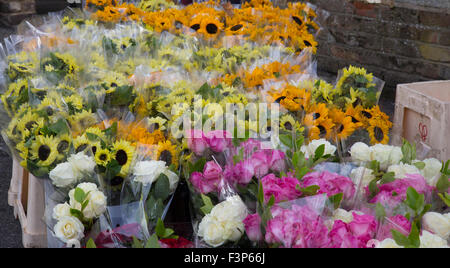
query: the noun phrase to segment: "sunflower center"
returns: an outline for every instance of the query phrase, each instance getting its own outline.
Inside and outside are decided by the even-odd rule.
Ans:
[[[172,153],[170,151],[166,150],[162,151],[160,155],[159,160],[167,162],[165,163],[169,165],[172,163]]]
[[[97,145],[96,147],[95,145],[91,147],[92,152],[95,156],[97,149]]]
[[[114,176],[116,177],[112,178],[110,182],[111,186],[117,186],[123,183],[124,179],[123,178],[119,176]]]
[[[107,159],[107,155],[105,154],[101,154],[99,158],[100,160],[105,161]]]
[[[372,118],[372,114],[368,113],[370,112],[362,111],[361,113],[367,118],[369,119]]]
[[[312,45],[309,41],[305,40],[304,41],[305,46],[309,47],[313,46]]]
[[[207,23],[206,30],[209,34],[216,34],[218,30],[218,27],[214,24],[212,23],[209,23],[208,25]]]
[[[47,160],[50,154],[51,150],[49,146],[45,145],[41,145],[38,150],[38,155],[40,160],[43,161]]]
[[[118,150],[116,154],[116,160],[118,161],[119,165],[123,166],[124,165],[127,163],[128,159],[128,157],[127,153],[123,150]]]
[[[49,106],[47,107],[46,108],[46,112],[48,116],[52,116],[53,114],[53,109]]]
[[[190,28],[196,31],[200,28],[200,24],[193,24]]]
[[[353,124],[354,123],[359,123],[359,122],[355,117],[351,116]]]
[[[374,127],[374,136],[377,141],[380,142],[384,139],[384,134],[382,129],[378,127]]]
[[[319,135],[322,137],[326,135],[327,133],[326,129],[322,125],[318,125],[318,126],[320,133]]]
[[[302,26],[303,22],[302,21],[299,17],[295,16],[292,16],[292,19],[300,26]]]
[[[31,131],[31,129],[32,129],[34,124],[36,124],[36,122],[35,121],[32,121],[28,122],[25,126],[25,128]]]
[[[319,118],[320,118],[321,114],[319,113],[314,113],[313,116],[314,121],[315,120]]]
[[[84,144],[80,145],[80,146],[76,148],[76,153],[78,153],[84,151],[88,146],[88,144]]]
[[[278,98],[274,101],[277,103],[279,103],[283,100],[287,98],[284,96],[282,96]]]
[[[342,133],[342,132],[344,129],[344,125],[343,124],[339,127],[338,132],[338,133]]]
[[[292,124],[290,122],[286,122],[284,125],[285,129],[288,130],[292,130]]]
[[[57,147],[58,153],[62,154],[63,153],[66,151],[69,146],[69,145],[68,141],[64,140],[60,142]]]
[[[238,24],[230,28],[231,31],[237,31],[243,27],[243,25],[242,24]]]

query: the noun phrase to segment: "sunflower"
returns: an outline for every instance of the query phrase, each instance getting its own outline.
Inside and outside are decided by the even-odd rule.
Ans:
[[[19,121],[15,116],[10,122],[6,131],[8,138],[13,139],[11,140],[18,141],[22,136],[22,132],[18,130],[18,127]]]
[[[58,109],[60,108],[60,104],[55,101],[55,99],[51,98],[48,96],[46,96],[37,107],[38,112],[39,111],[43,111],[48,115],[46,116],[51,116],[55,114]]]
[[[167,122],[167,120],[161,117],[157,116],[158,117],[152,117],[148,119],[148,124],[151,132],[155,131],[156,130],[164,130],[167,128],[163,125]]]
[[[361,112],[363,109],[363,107],[359,105],[355,106],[355,107],[352,105],[347,105],[346,111],[345,113],[346,115],[351,117],[352,118],[352,122],[354,123],[356,128],[362,127],[364,124],[364,118],[362,118]]]
[[[290,132],[294,131],[294,130],[302,132],[301,131],[301,127],[299,123],[289,114],[285,114],[287,115],[283,115],[280,119],[280,128],[283,130]]]
[[[113,145],[113,150],[112,158],[116,160],[121,167],[121,169],[120,173],[123,174],[127,174],[133,158],[135,150],[135,146],[134,148],[131,143],[125,140],[119,140],[121,141],[116,141]]]
[[[70,124],[70,125],[75,132],[82,132],[82,130],[86,129],[86,128],[96,124],[97,123],[97,119],[95,115],[89,110],[83,110],[82,112],[69,116],[68,120]]]
[[[98,140],[98,138],[102,140],[104,140],[106,139],[106,135],[105,134],[100,128],[96,127],[89,127],[84,131],[87,135],[87,133],[92,134],[93,138],[94,137],[96,138],[92,140]]]
[[[109,150],[107,149],[97,149],[95,155],[95,160],[98,165],[106,167],[106,166],[109,162],[111,159],[111,154]]]
[[[309,128],[309,141],[313,140],[323,138],[329,139],[331,137],[332,133],[332,129],[334,125],[331,119],[328,118],[320,120],[321,121]]]
[[[57,147],[58,143],[58,139],[54,137],[49,136],[45,136],[39,135],[33,143],[31,147],[31,160],[38,160],[37,164],[41,166],[50,166],[57,159],[58,153]]]
[[[224,28],[223,23],[222,23],[213,17],[208,17],[204,19],[203,19],[198,32],[203,34],[206,38],[211,39],[217,38],[217,36],[222,32],[223,26]]]
[[[63,135],[58,137],[59,140],[57,145],[58,157],[59,160],[63,159],[69,150],[70,149],[70,145],[72,140],[70,136],[66,134]]]
[[[165,161],[168,166],[173,165],[176,167],[178,166],[178,158],[177,154],[176,145],[173,145],[170,141],[167,141],[158,143],[157,160],[164,161]]]
[[[371,139],[371,143],[374,144],[379,144],[377,143],[386,144],[389,142],[389,126],[382,121],[376,119],[372,119],[370,120],[369,121],[369,125],[367,128],[367,130]]]
[[[91,145],[89,139],[84,135],[80,135],[82,136],[79,136],[74,139],[73,140],[73,146],[76,153],[78,153],[86,150],[91,147],[89,146]]]
[[[73,114],[82,110],[83,108],[83,100],[79,95],[75,95],[75,94],[63,98],[64,101],[67,106],[68,109],[70,114]]]
[[[352,117],[348,116],[342,111],[339,109],[335,108],[330,111],[329,115],[330,117],[333,121],[335,125],[335,129],[337,137],[340,139],[345,139],[351,135],[356,129],[356,124],[352,122]]]
[[[304,124],[307,126],[311,126],[316,125],[323,120],[325,120],[328,116],[329,111],[325,103],[318,103],[318,104],[314,104],[309,107],[308,112],[305,116],[304,120]]]
[[[31,132],[38,124],[39,119],[43,120],[37,115],[29,110],[20,118],[18,123],[17,126],[17,131],[21,133],[26,129],[27,130]]]

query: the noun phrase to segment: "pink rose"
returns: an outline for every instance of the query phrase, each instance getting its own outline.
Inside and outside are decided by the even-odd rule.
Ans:
[[[260,216],[256,213],[257,214],[251,214],[246,217],[243,222],[245,226],[246,233],[248,237],[251,241],[260,241],[262,240],[262,236],[260,224],[261,224],[261,220]]]
[[[380,190],[376,196],[370,200],[370,203],[379,203],[386,207],[389,211],[394,208],[406,199],[406,193],[408,188],[412,187],[420,194],[425,194],[425,196],[429,195],[432,192],[433,188],[427,184],[424,178],[419,174],[407,174],[404,179],[398,179],[392,182],[384,184],[379,187],[379,191]]]
[[[269,150],[269,157],[270,161],[269,165],[271,170],[275,172],[279,172],[284,171],[286,167],[285,160],[285,153],[279,150]]]
[[[369,240],[372,239],[375,233],[377,227],[377,223],[375,217],[371,215],[365,215],[367,214],[360,215],[354,212],[353,213],[353,221],[348,224],[350,230],[356,238],[357,236],[358,240],[360,240],[363,245],[366,245]]]
[[[214,162],[209,160],[205,165],[203,174],[199,172],[193,172],[190,177],[190,181],[197,191],[203,194],[207,194],[208,193],[217,191],[218,186],[222,178],[222,171],[221,167]]]
[[[331,243],[327,246],[329,247],[334,248],[359,248],[361,247],[360,242],[351,232],[347,224],[340,220],[336,220],[333,225],[332,229],[329,234],[330,242]]]
[[[214,161],[208,161],[205,165],[203,171],[203,176],[206,180],[211,181],[220,180],[222,177],[222,168]]]
[[[283,247],[292,248],[320,248],[329,245],[328,230],[320,216],[313,210],[307,206],[301,206],[293,205],[290,209],[275,208],[272,214],[273,218],[267,222],[265,238],[266,242],[270,244],[274,243],[279,244]]]
[[[244,150],[244,156],[249,155],[250,155],[254,152],[261,149],[261,142],[253,139],[249,139],[241,143],[238,149],[243,148]]]
[[[244,186],[248,184],[252,179],[255,174],[254,166],[252,164],[250,160],[243,160],[236,164],[233,169],[233,176],[234,182]]]
[[[206,141],[210,148],[215,152],[221,152],[225,149],[231,146],[231,140],[232,136],[229,132],[221,130],[214,130],[216,131],[211,131],[206,134]]]
[[[268,202],[272,195],[274,196],[276,204],[282,201],[287,201],[296,199],[300,197],[301,191],[296,189],[297,185],[300,185],[300,182],[295,178],[286,177],[282,178],[277,178],[274,174],[270,174],[261,179],[261,181],[263,188],[265,201]]]
[[[383,225],[377,235],[377,240],[381,241],[387,238],[392,238],[392,235],[391,230],[394,229],[398,231],[407,236],[410,232],[411,228],[411,223],[405,216],[401,215],[397,215],[395,216],[389,217]]]
[[[187,134],[187,142],[188,148],[192,151],[197,155],[202,155],[204,151],[208,148],[208,144],[204,135],[202,131],[200,130],[189,130]]]
[[[269,172],[270,160],[267,155],[265,151],[261,150],[260,150],[256,152],[251,156],[251,161],[254,167],[255,175],[257,178],[261,178],[267,174]]]
[[[310,173],[304,176],[302,184],[302,189],[312,185],[316,185],[320,187],[318,194],[326,193],[328,197],[335,195],[339,193],[343,193],[344,199],[348,199],[352,198],[355,192],[355,186],[350,178],[345,177],[339,175],[335,173],[331,173],[327,171],[317,172]]]

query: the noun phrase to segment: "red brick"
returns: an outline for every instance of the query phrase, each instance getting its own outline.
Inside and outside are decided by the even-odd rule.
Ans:
[[[431,12],[425,11],[420,11],[419,14],[419,23],[423,25],[430,26],[435,26],[442,27],[446,29],[450,29],[450,14],[444,12],[440,13]]]
[[[355,8],[355,14],[360,16],[372,18],[378,18],[379,10],[375,4],[371,4],[363,2],[361,2],[357,1],[359,2],[354,2],[353,4]]]

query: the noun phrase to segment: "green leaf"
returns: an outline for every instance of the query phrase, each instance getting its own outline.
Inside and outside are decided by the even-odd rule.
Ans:
[[[343,193],[339,193],[335,195],[334,195],[330,197],[329,196],[329,201],[334,205],[334,209],[340,208],[339,207],[341,202],[343,198]]]
[[[264,196],[263,187],[261,182],[259,182],[258,193],[258,201],[261,206],[264,206]]]
[[[301,148],[301,147],[304,143],[304,139],[303,135],[300,135],[298,139],[296,140],[296,144],[297,148]]]
[[[307,167],[303,167],[299,169],[297,169],[295,170],[295,174],[296,178],[300,181],[306,174],[310,172],[310,169]]]
[[[379,181],[383,184],[388,183],[395,181],[395,173],[393,172],[388,172],[383,175],[381,180]]]
[[[170,194],[170,183],[168,177],[164,174],[160,174],[159,178],[157,179],[155,184],[154,195],[156,199],[158,199],[165,200]]]
[[[275,196],[272,194],[267,204],[267,207],[270,208],[275,204]]]
[[[301,190],[303,196],[311,196],[316,195],[317,191],[321,189],[320,188],[318,185],[310,185],[310,186],[303,188],[300,189],[300,192]]]
[[[153,221],[161,217],[163,213],[164,209],[164,205],[161,199],[157,199],[157,201],[153,196],[149,196],[151,197],[147,200],[147,210],[149,211],[148,216],[152,221]]]
[[[376,214],[376,218],[380,220],[384,219],[386,215],[386,214],[384,206],[379,203],[377,203],[376,206],[375,210]]]
[[[141,242],[142,241],[140,241],[134,236],[131,238],[133,239],[132,248],[144,248]]]
[[[61,118],[56,122],[57,123],[51,124],[48,128],[49,130],[57,134],[58,135],[69,133],[69,129],[67,124],[65,120]]]
[[[117,87],[113,93],[111,95],[111,105],[116,106],[121,106],[130,104],[133,100],[135,96],[134,97],[133,90],[133,86],[125,85],[123,86]]]
[[[190,173],[197,172],[202,172],[207,161],[206,162],[206,158],[203,157],[201,158],[197,161],[195,163],[193,166],[191,171],[190,172]]]
[[[87,206],[89,202],[89,200],[85,200],[82,204],[81,211],[83,211]]]
[[[78,186],[75,190],[74,195],[75,200],[79,203],[82,204],[84,201],[86,197],[86,193],[80,188]]]
[[[436,187],[439,193],[447,192],[449,187],[450,187],[450,182],[447,175],[443,174],[442,174],[439,179],[436,185]]]
[[[86,244],[86,248],[97,248],[95,244],[95,243],[91,237]]]
[[[75,217],[79,219],[80,220],[82,220],[84,216],[83,217],[83,213],[79,210],[71,208],[70,210],[70,214]]]
[[[396,243],[401,246],[406,247],[408,247],[410,245],[410,241],[407,236],[404,235],[398,231],[394,229],[391,229],[392,236]]]
[[[416,149],[415,145],[410,144],[407,140],[403,140],[403,144],[401,149],[403,154],[403,157],[401,161],[406,164],[411,164],[413,159],[414,161],[416,158]]]
[[[368,187],[370,192],[370,196],[372,197],[376,195],[380,190],[379,190],[377,182],[378,182],[378,178],[377,180],[376,178],[371,181],[370,182]]]
[[[293,145],[292,136],[287,134],[280,134],[279,137],[280,141],[286,146],[287,146],[287,147],[292,149],[293,147]]]
[[[419,194],[413,187],[408,187],[406,194],[407,194],[405,203],[412,209],[417,212],[421,209],[424,203],[424,196],[423,194]]]
[[[117,122],[114,122],[110,127],[104,130],[104,132],[108,137],[113,138],[116,136],[117,130]]]
[[[420,170],[423,170],[425,167],[426,166],[424,162],[415,162],[414,165],[415,166]]]
[[[447,206],[448,207],[450,207],[450,195],[449,195],[446,193],[439,193],[438,195],[441,199]]]
[[[158,238],[156,234],[151,235],[145,246],[145,248],[159,248],[161,247],[158,241]]]
[[[204,206],[203,206],[200,208],[201,210],[204,214],[205,215],[209,214],[212,209],[214,206],[210,198],[207,196],[203,194],[201,194],[201,196]]]
[[[416,224],[412,224],[411,229],[411,231],[408,237],[409,243],[408,247],[417,248],[421,247],[420,246],[420,232]]]
[[[155,231],[158,237],[163,238],[164,238],[165,233],[165,229],[163,221],[162,221],[159,217],[156,225],[155,230]]]
[[[315,152],[314,161],[315,162],[320,159],[324,155],[325,149],[325,144],[321,144],[316,150]]]
[[[86,133],[87,138],[91,141],[97,141],[99,138],[99,136],[95,134],[86,132],[85,135]]]
[[[113,159],[106,165],[105,177],[109,180],[112,180],[116,175],[120,173],[121,169],[121,167],[118,162],[117,160]]]

